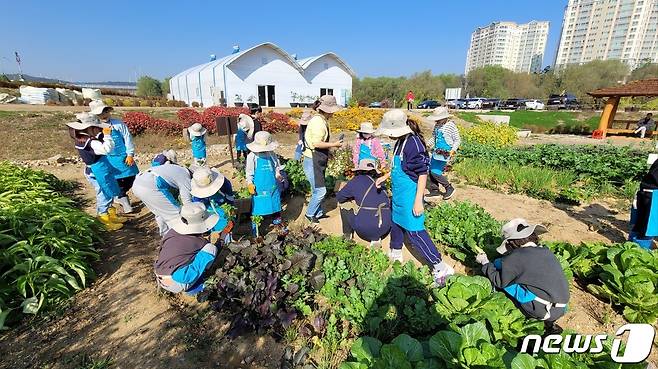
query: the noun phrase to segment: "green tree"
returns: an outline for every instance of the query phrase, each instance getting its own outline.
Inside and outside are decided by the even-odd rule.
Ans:
[[[618,60],[595,60],[581,65],[568,65],[557,71],[558,77],[557,89],[553,93],[569,92],[574,94],[578,99],[587,104],[592,104],[595,100],[586,93],[597,89],[616,85],[625,79],[629,72],[627,65]]]
[[[466,91],[470,96],[485,97],[490,97],[505,98],[514,97],[512,93],[508,89],[505,84],[511,77],[514,72],[500,66],[490,65],[475,69],[469,72],[466,78]]]
[[[165,77],[161,83],[162,96],[165,96],[170,93],[170,81],[171,77]]]
[[[651,78],[658,78],[658,63],[646,63],[632,71],[630,77],[627,79],[630,81],[646,79]]]
[[[138,79],[137,84],[137,90],[136,92],[137,96],[149,97],[158,96],[162,96],[162,89],[160,81],[149,76],[143,76]]]

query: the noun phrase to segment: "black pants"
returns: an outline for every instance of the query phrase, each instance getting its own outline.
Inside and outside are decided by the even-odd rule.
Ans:
[[[120,198],[125,197],[127,196],[127,192],[131,189],[135,180],[136,176],[132,176],[128,177],[122,178],[117,179],[118,185],[120,189],[120,192],[118,196]]]
[[[407,109],[410,110],[414,107],[413,106],[412,102],[408,101],[407,104]]]
[[[445,175],[437,175],[430,172],[429,174],[426,188],[431,191],[436,190],[436,191],[440,190],[440,186],[444,187],[445,190],[451,189],[453,187]]]
[[[249,151],[247,150],[238,150],[237,153],[237,159],[240,160],[241,155],[243,155],[245,159],[245,161],[249,153]]]

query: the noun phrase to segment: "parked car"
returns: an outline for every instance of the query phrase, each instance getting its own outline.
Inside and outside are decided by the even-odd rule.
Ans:
[[[380,102],[373,102],[369,104],[369,108],[380,108],[382,107],[382,103]]]
[[[484,109],[494,109],[498,107],[501,101],[502,100],[494,98],[491,98],[483,100],[481,108],[482,107]]]
[[[465,100],[467,101],[466,108],[469,109],[481,109],[482,107],[482,105],[485,99],[481,98],[470,98]]]
[[[446,106],[451,109],[456,109],[456,103],[458,99],[448,99],[450,100],[446,100]]]
[[[541,101],[536,99],[532,99],[530,100],[526,100],[525,102],[525,106],[527,110],[542,110],[545,108],[545,104]]]
[[[447,104],[449,108],[456,109],[466,109],[467,107],[466,108],[467,103],[465,99],[457,99],[453,100],[450,100]]]
[[[525,109],[526,107],[525,103],[526,99],[516,98],[511,98],[513,99],[508,99],[503,101],[499,104],[499,108],[501,109],[516,110],[521,109]]]
[[[547,104],[547,108],[560,109],[570,109],[577,110],[581,108],[581,106],[575,95],[567,93],[561,95],[555,94],[551,94],[548,99]]]
[[[418,104],[417,107],[419,109],[433,109],[440,106],[442,105],[437,101],[433,100],[425,100]]]

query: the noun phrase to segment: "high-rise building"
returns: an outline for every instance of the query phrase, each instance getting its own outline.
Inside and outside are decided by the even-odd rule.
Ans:
[[[658,0],[569,0],[565,10],[559,46],[556,55],[555,64],[556,68],[569,64],[580,64],[595,60],[619,59],[633,68],[645,62],[658,62]]]
[[[465,73],[477,68],[489,65],[499,65],[511,70],[519,72],[539,72],[542,68],[543,60],[549,28],[549,21],[532,21],[525,24],[519,24],[512,22],[494,22],[487,26],[477,28],[472,34],[466,62]]]

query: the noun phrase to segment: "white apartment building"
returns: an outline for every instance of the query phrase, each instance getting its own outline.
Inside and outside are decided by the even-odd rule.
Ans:
[[[549,27],[549,21],[532,21],[525,24],[518,24],[514,22],[494,22],[487,26],[477,28],[472,34],[467,56],[465,70],[466,75],[471,70],[488,65],[498,65],[517,72],[537,72],[542,70],[543,58],[545,51]]]
[[[595,60],[619,59],[633,68],[637,67],[645,62],[658,62],[658,0],[569,0],[565,10],[559,46],[556,55],[555,64],[556,68],[568,64],[580,64]]]

